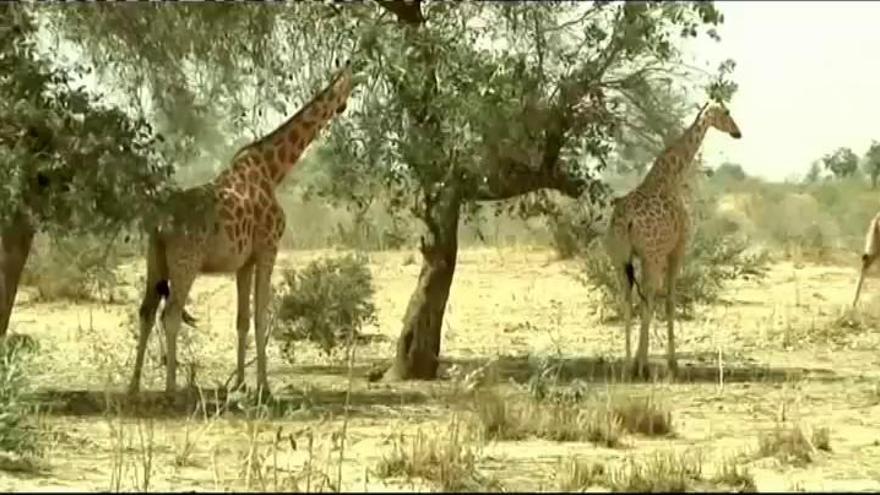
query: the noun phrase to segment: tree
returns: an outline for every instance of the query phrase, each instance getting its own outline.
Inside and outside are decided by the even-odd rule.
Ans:
[[[7,331],[21,274],[29,255],[33,238],[39,230],[56,236],[83,233],[111,234],[134,222],[150,221],[167,198],[166,180],[173,170],[157,147],[158,141],[144,120],[132,118],[120,110],[100,104],[100,98],[85,91],[81,84],[84,68],[60,69],[38,53],[35,44],[36,29],[32,11],[25,6],[11,4],[0,7],[0,91],[0,178],[0,232],[2,236],[0,298],[0,336]]]
[[[677,54],[668,40],[673,29],[684,23],[689,34],[701,20],[711,24],[721,20],[713,8],[639,4],[597,5],[583,11],[579,20],[571,24],[572,10],[555,5],[488,5],[475,3],[458,6],[432,3],[422,14],[429,22],[407,24],[399,29],[384,28],[378,36],[386,42],[372,45],[362,38],[371,85],[360,109],[349,116],[330,140],[342,160],[363,168],[362,174],[383,173],[387,187],[426,225],[421,241],[422,269],[405,314],[393,366],[384,374],[388,378],[434,378],[440,353],[442,321],[456,266],[459,224],[487,203],[515,209],[524,214],[540,209],[550,189],[584,201],[602,202],[606,189],[598,177],[616,139],[624,132],[642,130],[654,90],[671,74]],[[504,49],[492,47],[503,39],[508,43]]]
[[[822,166],[820,165],[820,161],[813,161],[804,179],[805,183],[812,184],[817,183],[820,178],[822,173]]]
[[[869,176],[871,180],[872,188],[876,188],[878,180],[880,177],[880,143],[873,139],[871,145],[865,154],[863,167],[865,174]]]
[[[836,178],[844,178],[853,175],[858,169],[858,157],[850,148],[842,147],[835,150],[833,153],[825,155],[822,159],[823,164],[827,170],[831,171]]]
[[[714,175],[718,180],[727,181],[725,180],[741,181],[747,178],[747,175],[740,165],[736,163],[724,162],[714,171]]]
[[[229,125],[233,135],[241,135],[254,108],[275,108],[280,115],[296,96],[311,90],[316,78],[340,53],[351,54],[361,82],[344,117],[335,122],[326,140],[327,152],[341,165],[327,171],[336,184],[352,184],[323,191],[329,198],[351,204],[367,204],[378,187],[384,191],[393,213],[409,212],[425,224],[420,246],[423,267],[406,312],[394,364],[385,375],[391,378],[434,378],[440,353],[442,321],[457,262],[458,227],[485,207],[506,208],[527,215],[546,210],[548,190],[600,204],[607,189],[599,177],[616,143],[663,121],[651,120],[652,112],[661,107],[654,98],[671,84],[682,85],[683,66],[675,41],[678,36],[694,37],[707,25],[710,36],[722,17],[711,3],[595,3],[591,5],[381,2],[345,7],[305,4],[269,9],[244,6],[182,6],[172,9],[138,5],[130,9],[58,9],[55,26],[83,44],[98,67],[120,78],[124,88],[148,87],[156,113],[164,114],[162,132],[196,135],[207,116],[214,116],[209,128]],[[194,109],[193,124],[185,127],[170,117],[176,106],[158,101],[172,94]],[[725,78],[733,67],[728,62],[711,88],[714,99],[727,99],[736,87]],[[231,107],[239,118],[230,124],[221,117]],[[255,88],[260,104],[249,104],[255,99],[242,88]],[[197,139],[188,139],[188,147],[202,146]]]

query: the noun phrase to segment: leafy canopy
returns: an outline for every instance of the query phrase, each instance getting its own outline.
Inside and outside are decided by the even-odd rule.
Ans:
[[[165,185],[173,170],[171,164],[160,151],[158,139],[144,119],[131,117],[119,109],[100,104],[101,97],[85,90],[81,79],[87,71],[82,67],[60,68],[35,48],[37,28],[32,11],[25,6],[11,4],[0,7],[0,89],[4,96],[0,101],[0,185],[0,223],[7,226],[13,214],[27,212],[39,228],[56,233],[107,232],[134,221],[147,219],[165,197]]]
[[[223,136],[247,140],[281,121],[316,90],[339,59],[353,58],[360,82],[348,110],[331,128],[326,144],[327,179],[320,191],[333,200],[364,206],[382,190],[392,212],[411,211],[421,217],[435,192],[454,184],[468,213],[476,213],[482,202],[527,196],[501,205],[528,214],[545,199],[538,189],[552,188],[576,197],[586,190],[592,199],[600,199],[606,190],[598,175],[608,161],[643,146],[655,150],[670,135],[666,131],[687,112],[680,95],[695,93],[686,81],[695,75],[682,62],[680,40],[705,35],[718,39],[714,29],[724,19],[712,3],[632,2],[556,3],[422,2],[424,23],[416,27],[400,23],[391,12],[372,3],[341,6],[306,3],[275,5],[133,5],[123,10],[106,5],[44,10],[58,35],[79,44],[102,78],[116,83],[134,104],[147,106],[158,126],[175,143],[178,160],[200,155],[221,156],[232,146]],[[709,98],[727,101],[736,89],[729,77],[734,67],[728,60],[712,81],[705,81]]]

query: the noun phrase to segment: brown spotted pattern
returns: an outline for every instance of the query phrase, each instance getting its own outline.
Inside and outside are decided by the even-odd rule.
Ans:
[[[176,387],[176,337],[182,320],[184,304],[198,273],[236,273],[238,303],[237,324],[238,341],[236,379],[239,386],[244,383],[244,353],[249,326],[251,290],[254,294],[254,320],[257,354],[257,387],[265,393],[269,392],[266,365],[266,317],[271,289],[270,280],[281,239],[285,229],[285,215],[275,196],[275,188],[296,164],[304,151],[330,119],[344,109],[352,89],[351,68],[347,64],[322,91],[308,102],[288,120],[264,137],[242,148],[234,155],[230,166],[204,187],[211,187],[216,203],[214,214],[202,231],[185,233],[168,228],[158,230],[151,235],[147,269],[147,284],[140,312],[141,325],[133,377],[128,390],[133,393],[138,391],[146,346],[159,303],[156,285],[160,280],[167,279],[172,290],[162,315],[166,336],[166,392],[173,393]]]
[[[631,359],[631,326],[632,290],[634,285],[642,300],[639,339],[634,365],[634,372],[642,376],[647,370],[648,340],[655,296],[665,292],[667,319],[667,358],[670,371],[675,372],[677,367],[673,330],[674,324],[675,284],[691,231],[691,219],[687,206],[688,182],[694,174],[694,158],[709,127],[713,127],[738,139],[742,135],[726,107],[717,105],[700,112],[692,125],[658,157],[641,183],[633,191],[613,201],[611,218],[605,240],[605,247],[618,274],[624,321],[626,356]],[[635,260],[639,262],[639,275],[635,273]]]

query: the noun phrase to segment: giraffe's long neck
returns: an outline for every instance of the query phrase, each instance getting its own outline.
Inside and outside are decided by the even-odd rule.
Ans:
[[[260,166],[276,187],[280,184],[297,163],[307,147],[332,118],[344,108],[350,91],[350,70],[346,68],[326,87],[309,101],[289,119],[264,137],[240,150],[233,159],[249,154],[255,154]]]
[[[696,119],[692,125],[657,158],[642,183],[642,187],[646,188],[665,187],[678,187],[691,176],[695,156],[703,141],[709,126],[709,120],[705,114]]]

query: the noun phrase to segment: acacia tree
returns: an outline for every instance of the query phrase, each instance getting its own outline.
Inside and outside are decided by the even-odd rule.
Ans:
[[[612,6],[603,2],[578,12],[566,5],[430,4],[399,26],[378,26],[364,33],[361,41],[371,84],[359,108],[352,112],[331,139],[335,152],[365,175],[379,173],[398,199],[391,207],[408,207],[426,226],[420,241],[423,267],[406,311],[394,361],[384,376],[392,379],[435,378],[440,350],[442,321],[456,266],[459,223],[490,202],[527,214],[546,199],[545,191],[554,190],[584,201],[601,202],[606,189],[597,176],[620,133],[639,129],[650,106],[652,89],[670,77],[679,53],[673,47],[673,37],[682,32],[693,37],[701,23],[716,24],[722,19],[710,4],[685,5],[633,3]]]
[[[119,109],[100,104],[99,97],[84,90],[82,85],[83,68],[60,69],[37,51],[35,44],[36,27],[31,9],[18,5],[3,5],[0,9],[0,108],[0,196],[0,234],[3,238],[0,253],[0,336],[7,331],[21,274],[27,260],[35,234],[41,230],[55,236],[86,233],[111,234],[136,221],[151,221],[167,199],[165,183],[173,170],[160,151],[157,140],[144,120],[134,119]]]
[[[838,178],[843,178],[851,176],[857,172],[858,168],[858,157],[850,148],[842,147],[829,154],[823,156],[822,161],[826,169],[830,171]]]
[[[878,180],[880,177],[880,142],[873,140],[864,157],[864,163],[863,167],[866,174],[870,177],[872,188],[876,188]]]
[[[353,56],[360,83],[345,115],[330,130],[326,150],[340,165],[327,170],[333,183],[353,186],[328,188],[327,195],[352,204],[367,204],[379,186],[386,194],[391,212],[409,212],[425,224],[420,243],[422,269],[406,313],[394,363],[385,375],[390,378],[434,378],[437,369],[443,317],[457,261],[458,227],[489,204],[527,215],[546,208],[548,189],[600,204],[607,189],[598,176],[614,146],[623,136],[644,132],[657,94],[670,84],[681,84],[678,37],[695,37],[703,27],[710,28],[723,20],[711,3],[632,3],[556,4],[421,3],[416,1],[345,6],[298,4],[269,8],[250,6],[134,6],[124,9],[93,6],[57,10],[56,27],[81,43],[97,66],[115,74],[129,88],[147,87],[156,112],[167,116],[161,121],[182,137],[197,135],[208,115],[219,117],[232,108],[244,118],[231,123],[232,132],[242,135],[242,122],[262,118],[262,125],[279,119],[259,114],[267,107],[284,116],[317,83],[327,65],[340,56]],[[162,98],[180,100],[199,111],[191,114],[194,124],[185,127],[168,117],[177,106],[161,102]],[[187,147],[204,146],[203,139],[191,138]]]

